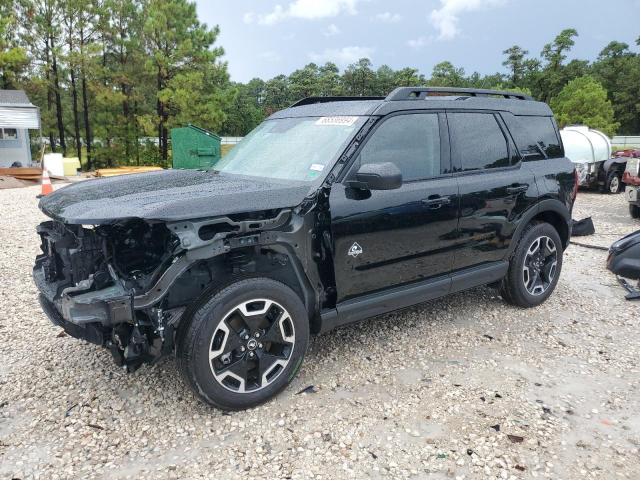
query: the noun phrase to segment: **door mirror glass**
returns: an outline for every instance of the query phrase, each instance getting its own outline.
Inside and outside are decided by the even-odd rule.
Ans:
[[[393,162],[386,162],[382,163],[371,163],[362,165],[357,172],[355,177],[357,185],[351,185],[372,190],[390,190],[399,188],[402,184],[402,174],[398,167]]]

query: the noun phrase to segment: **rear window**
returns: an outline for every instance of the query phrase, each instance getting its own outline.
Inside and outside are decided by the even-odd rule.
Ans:
[[[506,139],[494,115],[489,113],[448,113],[447,115],[452,143],[452,152],[455,164],[462,171],[469,171],[505,167],[510,165],[509,151]]]
[[[521,154],[526,156],[525,160],[540,160],[545,158],[540,150],[542,149],[548,158],[559,158],[563,156],[563,152],[552,117],[534,116],[514,116],[510,114],[504,114],[503,117]]]

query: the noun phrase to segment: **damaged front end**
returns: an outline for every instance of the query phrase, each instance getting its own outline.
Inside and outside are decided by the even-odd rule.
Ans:
[[[70,224],[55,220],[44,222],[36,229],[41,238],[42,254],[38,255],[33,272],[43,309],[54,323],[71,335],[108,348],[118,364],[132,371],[144,363],[152,362],[174,351],[175,333],[185,311],[209,288],[236,276],[249,275],[260,272],[291,285],[303,285],[307,264],[298,269],[290,259],[289,253],[296,248],[303,253],[302,258],[308,258],[312,239],[309,235],[312,219],[283,208],[263,211],[201,219],[166,222],[132,219],[95,226]],[[306,298],[306,304],[317,304],[317,298]],[[311,295],[308,289],[300,292],[303,297]]]
[[[139,220],[130,220],[121,223],[92,227],[65,224],[58,221],[47,221],[38,226],[37,231],[41,238],[42,254],[38,255],[33,271],[34,280],[40,291],[40,301],[44,310],[52,321],[71,335],[108,348],[112,353],[118,364],[134,369],[144,362],[152,361],[160,357],[167,346],[163,338],[167,325],[178,312],[165,312],[149,301],[149,292],[156,288],[172,265],[179,261],[180,241],[163,223],[150,223]]]

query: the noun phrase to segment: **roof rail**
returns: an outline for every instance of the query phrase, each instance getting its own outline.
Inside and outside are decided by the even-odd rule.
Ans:
[[[531,96],[515,92],[504,91],[484,89],[449,87],[399,87],[394,90],[386,97],[386,101],[419,100],[423,100],[431,94],[435,94],[439,95],[446,94],[470,96],[500,96],[506,99],[533,100]]]
[[[307,105],[325,103],[344,101],[354,101],[377,100],[384,100],[386,97],[378,96],[341,96],[332,96],[322,97],[315,96],[302,99],[291,105],[289,108]]]

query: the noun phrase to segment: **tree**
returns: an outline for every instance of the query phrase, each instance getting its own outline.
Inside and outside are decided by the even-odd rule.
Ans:
[[[543,69],[533,76],[530,86],[534,92],[535,96],[548,103],[553,97],[557,96],[560,91],[570,80],[588,74],[588,62],[580,61],[572,61],[567,67],[562,63],[567,59],[567,54],[575,43],[574,38],[578,36],[576,29],[565,29],[556,36],[553,42],[546,44],[541,52],[541,56],[545,62]]]
[[[612,105],[608,99],[606,90],[592,76],[584,76],[570,81],[551,102],[551,107],[561,128],[573,124],[582,124],[602,131],[610,136],[614,135],[619,125],[614,119],[614,113]]]
[[[574,38],[578,36],[578,33],[574,28],[564,30],[556,37],[552,43],[546,44],[543,48],[541,55],[547,62],[550,69],[554,71],[560,70],[562,63],[566,58],[566,54],[575,44]]]
[[[289,83],[290,93],[294,99],[298,100],[309,97],[319,95],[319,67],[314,63],[310,63],[304,67],[293,72],[289,76]]]
[[[146,64],[147,71],[155,76],[156,104],[156,123],[161,159],[166,162],[168,158],[168,129],[173,125],[189,121],[196,122],[217,130],[224,123],[226,110],[233,100],[234,91],[228,88],[228,76],[225,63],[218,61],[224,52],[221,47],[213,47],[220,32],[217,26],[211,29],[198,21],[195,4],[184,0],[149,0],[143,13],[145,20],[143,30],[145,45],[149,58]]]
[[[510,72],[510,83],[515,86],[521,83],[525,75],[527,69],[527,65],[525,62],[525,58],[529,52],[516,45],[515,45],[503,51],[503,55],[508,56],[502,63],[502,65],[508,68]]]
[[[620,133],[633,134],[640,131],[640,105],[637,100],[640,96],[640,57],[631,51],[628,44],[616,41],[612,41],[601,51],[596,62],[593,66],[594,76],[604,86],[613,105],[616,120],[621,124]]]
[[[17,32],[18,23],[15,16],[14,6],[14,2],[10,0],[0,0],[0,89],[16,89],[21,77],[28,65],[29,61],[25,50],[19,44]]]
[[[342,94],[343,90],[340,74],[338,67],[333,62],[328,62],[319,68],[318,75],[318,94],[324,96],[337,96]]]
[[[445,61],[435,65],[433,69],[431,78],[427,83],[432,86],[465,87],[467,83],[465,76],[465,72],[463,68],[456,68],[452,63]]]
[[[346,93],[349,95],[358,96],[369,96],[374,94],[375,90],[375,74],[373,70],[371,61],[367,58],[362,58],[355,63],[348,66],[343,75],[343,82],[345,86]]]
[[[423,75],[419,73],[418,69],[414,68],[406,67],[394,73],[394,83],[396,87],[403,86],[419,86],[425,84],[425,79]],[[380,94],[385,95],[390,92],[382,93]]]

